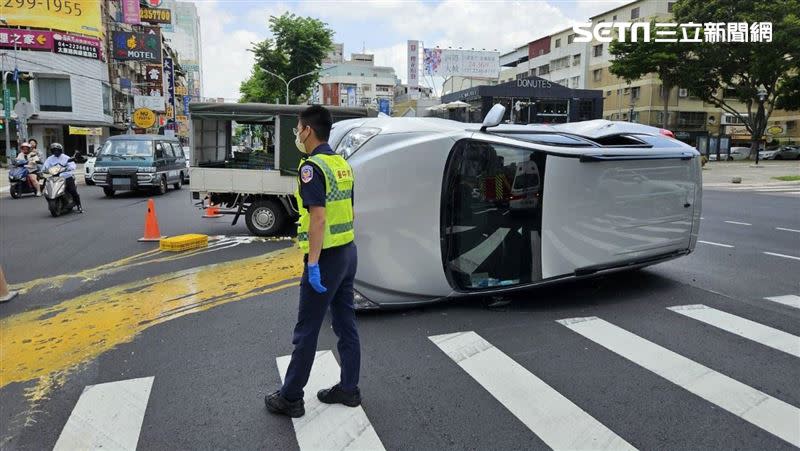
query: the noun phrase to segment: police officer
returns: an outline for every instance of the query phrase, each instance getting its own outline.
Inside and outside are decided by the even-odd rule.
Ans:
[[[303,389],[308,381],[316,351],[319,332],[326,312],[330,307],[333,329],[338,338],[338,347],[341,363],[340,383],[318,392],[317,397],[321,402],[331,404],[340,403],[353,408],[361,404],[361,398],[358,386],[360,363],[360,346],[353,304],[354,295],[353,286],[357,263],[357,256],[353,228],[353,173],[348,163],[340,156],[335,154],[327,143],[332,125],[332,115],[323,107],[314,105],[301,112],[295,131],[295,144],[302,153],[307,155],[298,166],[299,188],[295,194],[300,212],[298,227],[298,244],[304,255],[305,268],[300,285],[299,314],[293,337],[294,348],[282,388],[265,397],[267,409],[271,412],[296,418],[304,415]]]

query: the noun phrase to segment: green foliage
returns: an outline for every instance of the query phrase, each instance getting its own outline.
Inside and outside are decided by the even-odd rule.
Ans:
[[[776,105],[783,108],[796,109],[800,106],[800,80],[800,0],[743,1],[739,0],[679,0],[674,7],[674,22],[680,23],[735,22],[772,22],[773,30],[772,42],[678,43],[686,49],[685,57],[679,58],[677,65],[680,86],[688,89],[691,94],[717,106],[741,119],[753,135],[754,142],[760,139],[764,132],[769,117]],[[734,99],[746,104],[748,114],[742,115],[732,103]],[[758,92],[760,85],[766,89],[766,100],[759,101]],[[729,89],[727,97],[722,94],[725,88]]]
[[[667,128],[669,94],[680,80],[679,61],[685,57],[686,48],[680,43],[652,42],[659,28],[654,21],[649,24],[651,42],[631,42],[631,37],[628,33],[624,42],[620,41],[617,36],[611,44],[609,51],[615,57],[612,61],[609,69],[611,73],[630,82],[651,73],[656,73],[661,81],[663,86],[664,111],[662,127]]]
[[[269,20],[269,28],[273,37],[255,44],[250,50],[255,54],[255,64],[249,78],[240,84],[241,102],[260,102],[269,103],[274,102],[276,98],[283,102],[286,95],[286,84],[268,71],[279,75],[286,81],[318,69],[332,46],[333,31],[322,21],[308,17],[299,17],[289,12],[277,17],[272,15]],[[290,102],[294,102],[307,94],[319,77],[315,74],[296,79],[290,83]]]

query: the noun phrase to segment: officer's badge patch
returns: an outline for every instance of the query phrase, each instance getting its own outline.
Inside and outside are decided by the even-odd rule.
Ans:
[[[303,183],[309,183],[313,178],[313,172],[314,172],[312,167],[307,165],[301,168],[301,179]]]

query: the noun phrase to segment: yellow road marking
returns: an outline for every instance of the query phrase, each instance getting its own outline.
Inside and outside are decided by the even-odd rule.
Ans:
[[[25,394],[33,402],[44,399],[52,387],[61,384],[65,375],[81,365],[120,344],[132,341],[137,334],[153,325],[220,305],[296,286],[303,268],[301,252],[293,247],[250,258],[193,268],[108,288],[76,297],[47,308],[18,314],[0,320],[0,386],[37,379],[37,384]]]

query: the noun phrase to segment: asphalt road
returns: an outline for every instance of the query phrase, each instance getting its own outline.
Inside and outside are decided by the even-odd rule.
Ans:
[[[25,293],[1,307],[3,362],[0,396],[0,445],[4,449],[49,449],[74,428],[77,418],[92,419],[84,401],[98,392],[95,386],[133,380],[150,394],[108,405],[140,406],[124,418],[133,422],[107,425],[108,431],[130,430],[140,449],[295,449],[335,423],[340,432],[361,419],[344,439],[366,436],[371,430],[385,449],[538,449],[586,446],[685,449],[789,449],[800,444],[800,309],[765,298],[800,294],[800,197],[773,193],[705,191],[700,242],[692,255],[639,271],[538,289],[515,296],[506,307],[487,309],[480,303],[463,301],[410,310],[360,315],[363,411],[342,409],[307,416],[309,427],[265,412],[262,396],[281,383],[276,358],[291,353],[291,333],[296,317],[296,254],[289,250],[290,242],[247,240],[243,224],[231,228],[227,219],[203,220],[190,205],[187,190],[156,198],[162,234],[197,232],[223,236],[206,250],[181,258],[153,251],[153,244],[138,244],[147,196],[131,195],[109,200],[87,186],[81,190],[88,213],[52,219],[40,199],[2,200],[0,206],[1,257],[8,279]],[[335,336],[327,325],[320,335],[319,350],[335,350]],[[449,343],[467,343],[452,357],[445,352]],[[710,313],[712,325],[686,315]],[[256,271],[265,290],[251,292]],[[323,446],[333,448],[340,436],[330,435]],[[667,308],[698,304],[710,307],[672,310]],[[430,337],[460,332],[475,332],[443,339]],[[559,320],[588,317],[601,319],[565,322]],[[71,278],[38,278],[77,273]]]

